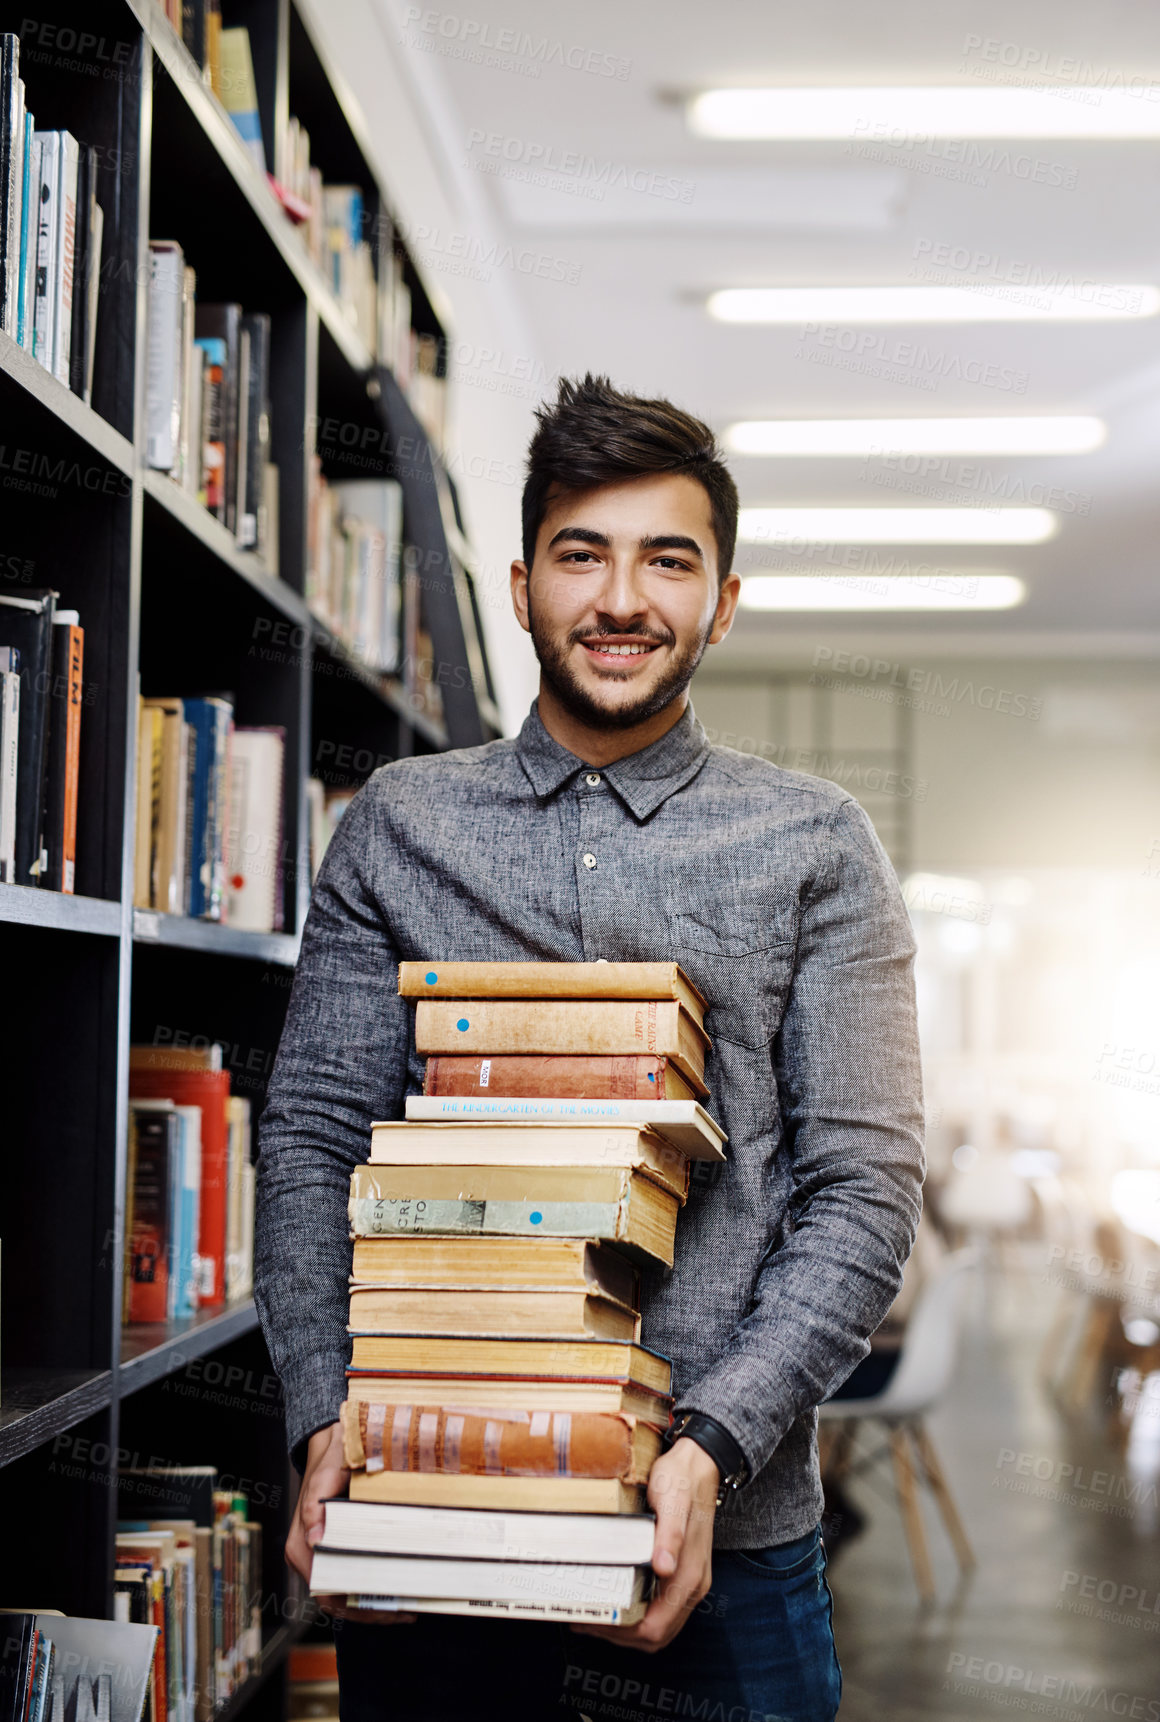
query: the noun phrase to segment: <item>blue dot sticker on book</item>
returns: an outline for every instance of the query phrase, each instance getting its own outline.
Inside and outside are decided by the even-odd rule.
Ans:
[[[542,1222],[543,1216],[539,1210],[533,1210],[529,1216],[529,1220],[532,1225],[537,1225]]]
[[[464,1018],[460,1018],[457,1022],[456,1026],[459,1031],[465,1031],[469,1029],[470,1024],[468,1019]]]
[[[438,974],[434,971],[429,971],[424,978],[427,984],[432,985],[436,984],[438,980]]]
[[[648,1075],[648,1081],[655,1083],[656,1079],[655,1074],[650,1072]]]

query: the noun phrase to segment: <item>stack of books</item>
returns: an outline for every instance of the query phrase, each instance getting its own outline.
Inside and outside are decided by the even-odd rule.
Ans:
[[[400,965],[399,992],[417,998],[416,1047],[428,1057],[425,1094],[408,1098],[405,1121],[375,1125],[369,1162],[352,1175],[350,1210],[354,1243],[350,1320],[353,1343],[349,1394],[342,1416],[351,1498],[329,1502],[310,1581],[315,1594],[346,1594],[358,1607],[632,1623],[646,1607],[654,1525],[646,1510],[645,1487],[671,1416],[669,1361],[640,1344],[638,1268],[672,1265],[678,1213],[686,1197],[692,1160],[722,1161],[725,1136],[704,1109],[705,1002],[675,964],[407,963]]]

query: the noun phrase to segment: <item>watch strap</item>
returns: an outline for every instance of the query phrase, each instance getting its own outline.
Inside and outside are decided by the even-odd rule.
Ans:
[[[748,1479],[748,1466],[743,1452],[733,1436],[716,1420],[697,1412],[678,1414],[666,1437],[666,1447],[671,1447],[680,1437],[691,1439],[706,1452],[718,1467],[721,1479],[717,1497],[717,1506],[721,1507],[730,1494],[742,1486]]]

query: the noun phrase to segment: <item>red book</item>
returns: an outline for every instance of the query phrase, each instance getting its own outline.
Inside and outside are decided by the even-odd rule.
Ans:
[[[218,1305],[225,1301],[225,1270],[228,1136],[227,1109],[230,1087],[228,1071],[166,1068],[166,1059],[177,1062],[165,1047],[133,1047],[131,1057],[130,1098],[169,1098],[179,1105],[197,1105],[201,1110],[201,1185],[198,1251],[200,1259],[199,1306]]]
[[[427,1058],[424,1091],[428,1096],[463,1096],[490,1095],[505,1098],[542,1098],[695,1099],[696,1092],[668,1057],[648,1055],[526,1055],[478,1055],[437,1054]]]

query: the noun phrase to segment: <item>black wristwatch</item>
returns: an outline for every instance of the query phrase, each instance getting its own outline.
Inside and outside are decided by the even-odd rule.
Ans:
[[[737,1442],[724,1427],[711,1418],[695,1411],[677,1415],[665,1438],[664,1445],[667,1450],[681,1437],[690,1439],[702,1448],[717,1465],[721,1479],[716,1499],[717,1508],[721,1508],[732,1494],[748,1481],[748,1465]]]

